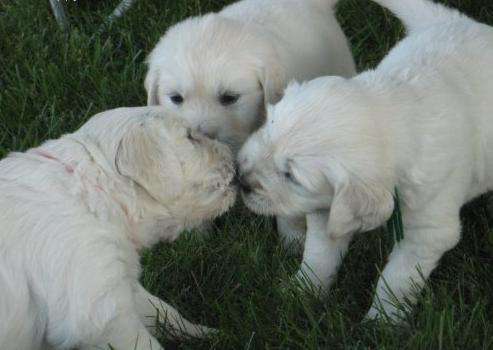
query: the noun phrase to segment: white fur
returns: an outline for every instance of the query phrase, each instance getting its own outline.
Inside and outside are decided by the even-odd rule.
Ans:
[[[149,105],[161,104],[177,112],[194,127],[211,136],[229,144],[236,152],[248,136],[264,122],[266,103],[277,102],[290,79],[307,80],[322,75],[340,75],[348,77],[355,74],[354,63],[345,37],[334,15],[335,0],[243,0],[226,7],[222,11],[188,19],[171,27],[158,43],[148,58],[149,69],[145,82]],[[278,228],[290,246],[300,235],[300,230],[304,233],[304,219],[285,219],[278,220]],[[224,93],[239,95],[238,102],[225,106],[219,102],[219,96]],[[175,105],[169,97],[178,92],[184,99],[182,105]]]
[[[493,28],[478,23],[455,11],[426,0],[376,0],[400,16],[408,28],[408,36],[395,47],[375,70],[365,72],[351,79],[323,77],[301,85],[294,83],[286,89],[284,98],[269,110],[266,124],[246,142],[239,156],[243,187],[252,191],[243,195],[248,206],[256,212],[267,214],[297,215],[310,213],[302,274],[307,274],[316,285],[328,287],[354,232],[371,230],[385,223],[392,213],[394,188],[399,190],[404,224],[404,239],[395,246],[379,281],[369,317],[381,316],[383,312],[395,319],[400,315],[394,304],[408,299],[414,302],[416,294],[443,254],[456,245],[460,238],[459,210],[463,204],[493,188],[493,37]],[[330,210],[324,222],[321,211]]]
[[[288,81],[292,79],[305,80],[328,74],[350,76],[354,74],[354,64],[344,35],[334,16],[333,10],[334,0],[269,0],[243,0],[226,7],[222,11],[188,19],[171,27],[154,48],[148,59],[149,69],[145,84],[148,94],[148,104],[161,104],[175,110],[193,126],[231,145],[234,149],[238,149],[248,136],[264,121],[264,102],[271,103],[278,101]],[[229,106],[219,104],[219,95],[225,92],[240,94],[239,100]],[[171,93],[179,93],[185,98],[181,105],[174,104],[170,99]]]
[[[0,162],[0,318],[0,350],[34,350],[50,346],[61,350],[76,347],[81,349],[106,348],[110,344],[117,349],[163,349],[152,335],[156,317],[175,335],[199,336],[209,329],[189,323],[173,308],[144,290],[138,281],[140,270],[138,251],[159,241],[176,239],[183,229],[193,227],[224,212],[234,201],[235,191],[230,184],[234,171],[231,153],[227,147],[195,133],[189,135],[184,122],[156,107],[113,109],[95,116],[76,132],[45,143],[24,153],[12,153]]]

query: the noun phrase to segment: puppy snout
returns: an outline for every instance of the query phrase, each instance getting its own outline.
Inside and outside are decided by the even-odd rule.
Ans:
[[[209,138],[213,139],[217,139],[217,130],[203,123],[200,123],[197,128],[198,132],[204,135]]]

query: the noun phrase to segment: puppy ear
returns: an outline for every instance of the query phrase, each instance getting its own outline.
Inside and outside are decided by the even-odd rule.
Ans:
[[[272,47],[269,47],[264,50],[265,51],[260,61],[259,74],[259,81],[263,91],[264,97],[264,106],[266,107],[270,104],[276,104],[282,97],[284,88],[286,84],[285,69],[281,64],[278,55]]]
[[[283,94],[284,86],[285,82],[279,69],[277,68],[265,68],[263,73],[261,74],[260,83],[263,90],[264,96],[264,105],[275,104],[281,100]]]
[[[293,95],[297,93],[301,90],[301,86],[302,86],[298,81],[293,79],[294,80],[289,81],[289,82],[287,85],[287,86],[284,91],[284,95],[293,94]]]
[[[335,239],[354,232],[369,231],[382,225],[392,214],[394,207],[394,201],[392,193],[383,186],[376,184],[366,184],[357,179],[347,179],[335,186],[335,193],[330,210],[327,228],[329,236]]]
[[[115,165],[117,172],[121,175],[129,178],[145,190],[158,201],[163,203],[180,191],[181,166],[177,156],[171,147],[166,147],[166,136],[158,131],[164,129],[163,125],[156,125],[164,122],[155,117],[151,119],[133,126],[126,133],[120,141],[115,157]]]
[[[159,74],[157,70],[153,69],[154,70],[149,70],[145,79],[144,85],[147,92],[147,105],[150,106],[155,105],[159,105],[158,86],[159,88]]]

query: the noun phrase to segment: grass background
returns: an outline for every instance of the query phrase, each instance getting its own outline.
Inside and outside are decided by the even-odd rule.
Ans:
[[[166,348],[207,349],[493,349],[493,260],[492,223],[486,214],[487,199],[482,197],[463,210],[464,241],[445,256],[433,275],[407,325],[395,326],[360,322],[371,302],[373,287],[393,243],[380,231],[362,235],[355,240],[336,283],[329,296],[324,301],[308,295],[284,293],[280,285],[299,265],[299,257],[288,256],[280,246],[271,220],[252,216],[240,204],[230,213],[217,221],[214,231],[210,236],[185,235],[173,245],[161,245],[144,254],[142,282],[150,291],[176,306],[189,319],[222,329],[221,334],[209,340],[192,340],[179,344],[161,339]],[[144,58],[168,26],[188,16],[219,9],[231,0],[140,0],[128,13],[100,35],[93,35],[119,0],[95,1],[83,0],[67,2],[71,26],[68,36],[60,32],[50,12],[47,0],[0,1],[0,157],[12,150],[22,150],[75,129],[96,112],[114,107],[146,104],[143,83],[145,72]],[[367,0],[341,0],[338,9],[339,19],[350,40],[359,70],[375,66],[403,34],[403,29],[393,17]],[[493,24],[493,0],[450,0],[445,2],[486,23]]]

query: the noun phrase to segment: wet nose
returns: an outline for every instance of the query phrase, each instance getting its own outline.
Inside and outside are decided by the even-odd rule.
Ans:
[[[212,139],[216,139],[217,137],[217,131],[211,128],[204,124],[200,124],[197,128],[198,132],[199,132],[207,137]]]
[[[241,174],[238,178],[238,180],[240,188],[245,194],[249,194],[252,190],[251,186],[250,185],[243,174]]]

